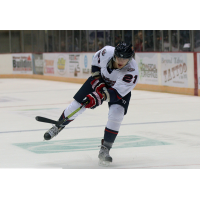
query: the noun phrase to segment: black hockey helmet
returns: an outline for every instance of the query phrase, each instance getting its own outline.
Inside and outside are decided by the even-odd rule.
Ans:
[[[134,55],[134,52],[132,44],[128,45],[124,42],[121,42],[115,47],[114,56],[121,58],[131,59]]]

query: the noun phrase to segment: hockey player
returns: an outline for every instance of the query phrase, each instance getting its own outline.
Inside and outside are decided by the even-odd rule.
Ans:
[[[131,91],[136,85],[138,81],[138,67],[133,57],[134,53],[132,45],[128,45],[122,41],[115,47],[110,46],[106,46],[100,50],[96,52],[92,61],[92,76],[87,79],[87,80],[75,95],[74,100],[63,112],[58,121],[60,121],[69,115],[78,108],[85,103],[88,103],[82,109],[70,118],[61,126],[54,126],[50,129],[44,134],[44,140],[50,140],[55,136],[68,124],[76,118],[76,117],[84,112],[87,107],[93,109],[101,105],[103,101],[107,101],[109,106],[109,110],[108,119],[105,129],[104,133],[104,137],[101,142],[101,146],[100,151],[98,157],[100,160],[100,164],[106,165],[112,161],[112,157],[108,154],[117,136],[123,119],[127,112],[131,95]]]

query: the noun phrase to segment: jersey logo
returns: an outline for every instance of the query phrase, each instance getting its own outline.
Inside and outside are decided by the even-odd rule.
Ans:
[[[129,72],[134,71],[136,70],[130,67],[128,67],[127,71],[131,71]]]
[[[102,54],[103,57],[106,53],[106,49],[103,49]]]

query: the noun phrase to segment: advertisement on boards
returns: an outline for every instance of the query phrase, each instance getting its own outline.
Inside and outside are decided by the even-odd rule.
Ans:
[[[187,88],[188,86],[188,78],[187,53],[161,53],[161,65],[162,81],[162,85],[168,86],[179,87],[183,87]]]
[[[68,66],[67,64],[68,68],[68,77],[79,78],[81,78],[81,76],[82,74],[81,75],[80,63],[81,65],[80,60],[80,54],[68,54]]]
[[[55,60],[54,59],[55,63],[55,76],[58,76],[67,77],[67,54],[65,53],[66,54],[62,53],[63,54],[56,53],[54,58]]]
[[[197,68],[198,82],[198,89],[200,89],[200,53],[197,53]]]
[[[56,76],[67,77],[67,53],[44,53],[43,56],[44,70],[44,75]]]
[[[33,60],[33,74],[38,74],[43,75],[43,54],[32,54]]]
[[[55,58],[55,54],[51,53],[44,53],[43,56],[43,62],[44,66],[43,69],[43,73],[44,75],[53,76],[55,75],[55,68],[54,70],[55,60],[54,62]]]
[[[136,53],[135,58],[136,61],[138,65],[139,73],[139,82],[137,83],[143,84],[147,84],[158,85],[158,63],[157,65],[158,59],[158,55],[155,53]]]
[[[16,74],[33,74],[33,67],[32,58],[32,54],[28,53],[23,53],[25,54],[21,53],[23,54],[12,54],[12,63],[13,73]]]
[[[81,71],[81,78],[85,78],[86,79],[90,77],[91,75],[91,67],[92,59],[94,55],[94,53],[89,53],[85,54],[81,54],[81,67],[80,65]]]

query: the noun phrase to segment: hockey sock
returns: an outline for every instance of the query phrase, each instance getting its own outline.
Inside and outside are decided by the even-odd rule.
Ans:
[[[104,142],[106,147],[106,143],[108,146],[112,146],[110,148],[113,146],[110,144],[114,143],[116,137],[118,133],[118,131],[113,130],[106,127],[105,129],[104,136]]]

